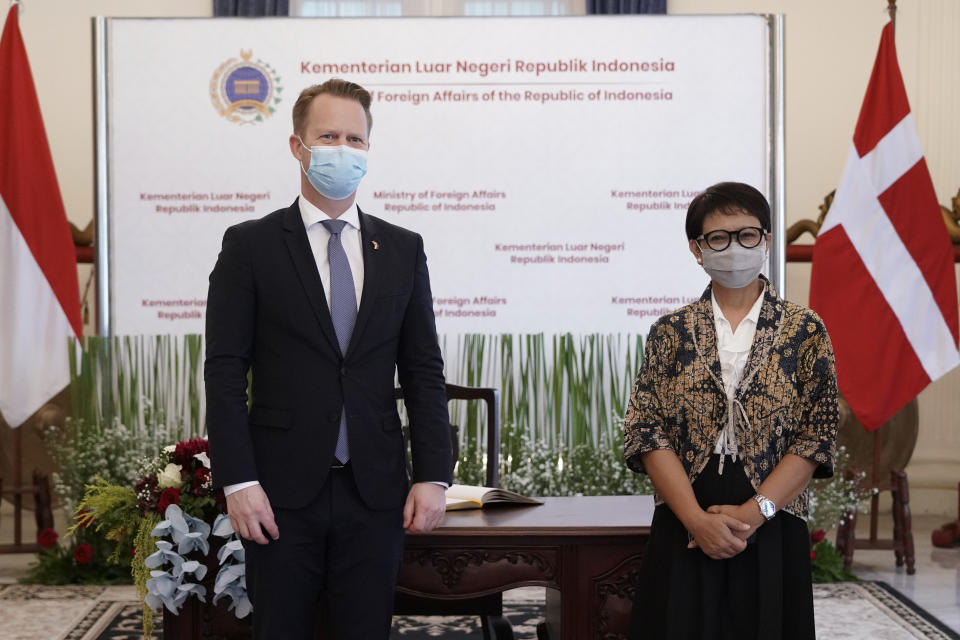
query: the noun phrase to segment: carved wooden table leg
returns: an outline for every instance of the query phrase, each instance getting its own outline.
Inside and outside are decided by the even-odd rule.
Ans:
[[[836,538],[836,545],[838,552],[844,557],[844,569],[849,571],[852,565],[853,557],[856,544],[855,532],[858,514],[856,505],[854,505],[851,510],[845,513],[838,528]]]
[[[34,470],[33,476],[33,480],[35,491],[34,497],[35,505],[35,516],[38,533],[47,528],[54,528],[54,520],[52,512],[52,501],[49,480],[48,476],[42,473],[38,470]]]
[[[892,505],[891,509],[893,521],[893,548],[895,556],[895,564],[899,567],[904,565],[904,533],[903,516],[901,498],[901,494],[898,479],[897,470],[891,470],[891,487]]]
[[[502,616],[481,616],[481,623],[484,640],[514,640],[514,636],[512,626],[508,620]]]
[[[891,478],[899,503],[895,517],[895,523],[899,518],[903,553],[907,569],[907,574],[912,575],[916,573],[915,564],[915,553],[912,529],[912,518],[909,507],[909,488],[907,474],[901,470],[891,470]]]

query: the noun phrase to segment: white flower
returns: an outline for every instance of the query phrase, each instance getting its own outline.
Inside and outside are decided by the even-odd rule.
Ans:
[[[164,447],[162,451],[165,453],[171,453],[175,452],[177,444],[171,444],[170,446]]]
[[[193,457],[201,462],[208,470],[211,466],[210,460],[206,452],[201,452],[194,455]]]
[[[180,486],[182,480],[181,475],[182,466],[172,463],[166,465],[165,469],[158,474],[157,479],[159,488],[177,487]]]

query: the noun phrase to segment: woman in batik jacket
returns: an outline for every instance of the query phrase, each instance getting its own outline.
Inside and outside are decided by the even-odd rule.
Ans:
[[[659,319],[650,330],[643,362],[625,416],[625,457],[632,470],[649,473],[656,490],[656,507],[631,623],[631,639],[813,639],[815,635],[807,526],[809,480],[832,476],[838,423],[837,390],[832,346],[822,321],[811,309],[783,300],[761,273],[771,239],[769,205],[758,190],[741,183],[719,183],[696,197],[688,208],[686,225],[690,251],[712,279],[701,299]]]

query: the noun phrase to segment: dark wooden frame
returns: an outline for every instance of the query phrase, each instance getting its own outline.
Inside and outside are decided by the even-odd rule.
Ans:
[[[894,550],[896,566],[906,566],[907,575],[916,574],[914,541],[912,529],[912,517],[909,506],[909,486],[906,472],[899,469],[892,469],[890,473],[890,484],[881,484],[875,477],[872,484],[878,491],[871,495],[870,518],[870,535],[868,539],[857,539],[855,531],[858,515],[856,507],[844,515],[836,535],[836,545],[838,552],[844,557],[844,568],[849,571],[852,565],[855,549],[865,549]],[[893,539],[878,539],[879,492],[889,490],[892,496]],[[875,445],[874,476],[879,466],[877,449]],[[855,470],[846,470],[845,477],[849,479],[854,478]]]
[[[480,617],[484,640],[513,640],[512,626],[503,616],[502,594],[498,592],[459,600],[439,599],[397,591],[394,610],[395,615],[476,615]],[[499,487],[500,410],[498,389],[467,387],[446,383],[447,400],[485,401],[487,413],[487,441],[485,487]],[[459,456],[457,443],[458,429],[451,425],[451,438],[453,442],[454,464]],[[395,397],[399,400],[403,398],[402,388],[396,388]]]
[[[446,393],[448,402],[454,400],[477,400],[485,402],[487,406],[487,458],[485,486],[497,488],[499,484],[500,415],[499,391],[494,388],[467,387],[446,383]],[[403,392],[401,388],[395,388],[395,398],[399,400],[403,399]]]
[[[14,528],[14,542],[10,544],[0,544],[0,554],[38,553],[44,549],[36,542],[23,542],[23,496],[33,496],[35,507],[35,520],[38,534],[44,529],[54,527],[49,478],[38,470],[33,471],[32,485],[23,484],[22,457],[22,429],[27,427],[12,428],[14,443],[12,455],[13,477],[12,487],[4,489],[2,477],[0,480],[0,500],[5,496],[12,496]]]
[[[639,587],[639,571],[650,530],[654,507],[653,496],[579,496],[558,498],[542,498],[544,506],[507,506],[498,508],[449,512],[443,526],[428,534],[407,534],[398,587],[399,591],[453,602],[521,586],[546,586],[546,622],[538,628],[538,637],[553,640],[626,640],[631,609]]]
[[[546,621],[538,630],[538,637],[554,640],[626,640],[631,607],[638,594],[639,570],[649,535],[654,506],[652,496],[579,497],[543,498],[544,506],[519,506],[450,512],[444,525],[429,534],[407,534],[398,586],[399,592],[435,598],[448,602],[455,613],[464,614],[455,607],[519,586],[547,586]],[[164,636],[171,639],[250,639],[250,621],[236,619],[224,600],[215,606],[189,598],[178,616],[163,610]],[[211,568],[204,580],[211,591],[216,572],[216,552],[207,557]],[[318,611],[316,640],[324,640],[327,611]],[[493,635],[498,640],[513,637],[509,635]]]

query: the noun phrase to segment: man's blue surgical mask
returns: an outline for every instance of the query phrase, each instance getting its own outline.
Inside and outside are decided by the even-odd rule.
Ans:
[[[300,138],[301,145],[312,153],[308,170],[301,168],[314,188],[321,194],[333,200],[342,200],[354,193],[367,170],[367,155],[365,150],[352,148],[344,145],[334,146],[326,145],[307,147]]]

